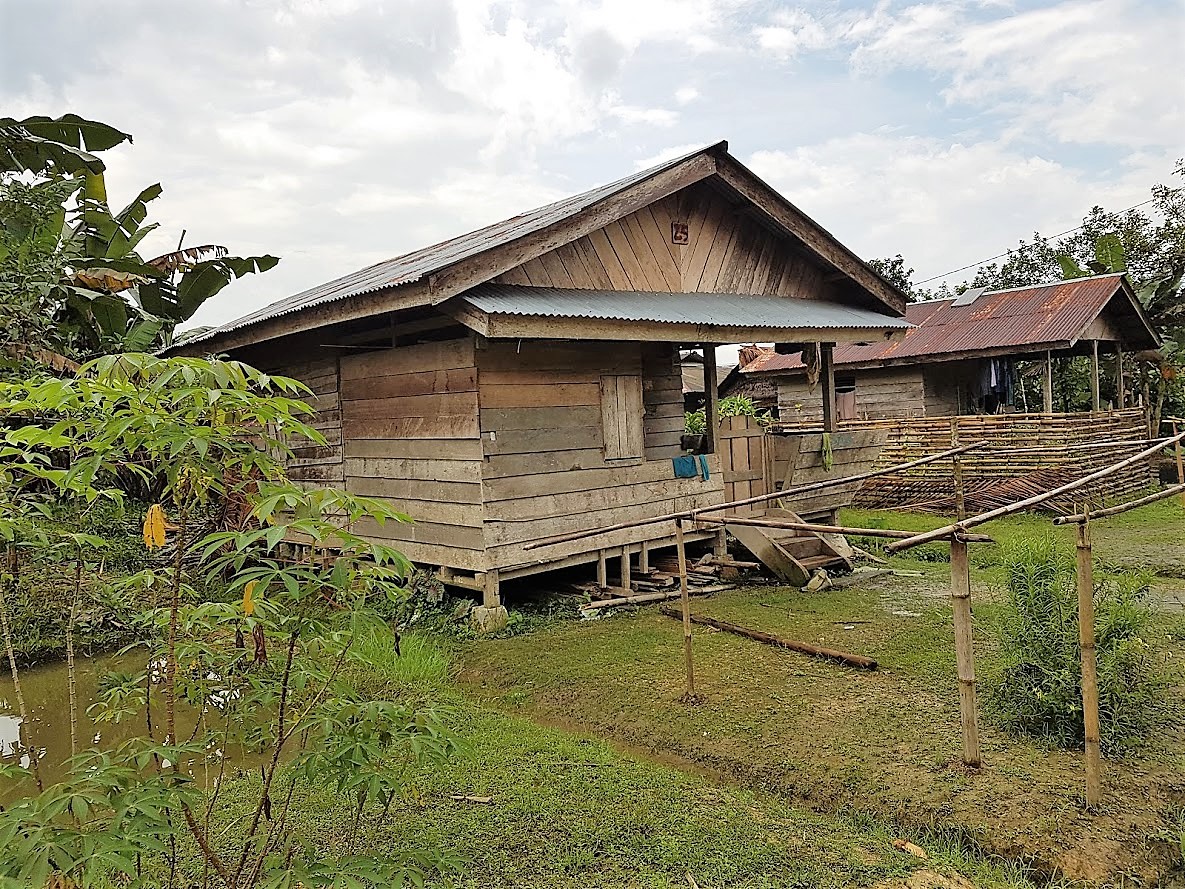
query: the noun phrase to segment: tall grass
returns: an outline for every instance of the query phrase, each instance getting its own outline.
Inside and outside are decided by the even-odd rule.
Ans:
[[[1073,553],[1050,536],[1009,546],[1003,553],[1007,604],[1000,632],[1001,669],[988,683],[988,710],[1003,727],[1068,747],[1081,747],[1084,733],[1081,694],[1081,654],[1077,616],[1077,596]],[[1101,744],[1108,753],[1138,744],[1170,716],[1166,696],[1170,685],[1158,663],[1156,648],[1149,640],[1154,612],[1143,602],[1148,590],[1146,578],[1132,575],[1096,576],[1095,601]]]
[[[352,647],[352,656],[345,670],[347,678],[364,693],[374,698],[402,697],[410,693],[417,696],[439,691],[452,677],[449,657],[438,640],[426,635],[407,633],[397,639],[390,631],[376,632],[358,637]]]

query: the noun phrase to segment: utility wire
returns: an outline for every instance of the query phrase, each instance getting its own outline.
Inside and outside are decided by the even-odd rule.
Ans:
[[[1025,248],[1033,246],[1032,244],[1024,244],[1017,248],[1011,248],[1002,253],[941,274],[936,275],[915,283],[915,287],[961,272],[976,268],[994,260],[1005,257],[1011,252],[1022,252]],[[1081,224],[1072,228],[1054,235],[1049,240],[1059,238],[1084,228],[1086,224]],[[1140,203],[1120,211],[1117,215],[1129,212],[1153,202],[1156,198],[1151,198]]]

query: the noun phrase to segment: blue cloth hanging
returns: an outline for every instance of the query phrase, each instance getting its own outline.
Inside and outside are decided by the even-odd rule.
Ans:
[[[695,457],[690,455],[683,455],[672,459],[675,478],[695,478],[699,473],[697,466]]]
[[[707,460],[705,455],[698,455],[701,479],[707,481],[710,477],[710,472]]]

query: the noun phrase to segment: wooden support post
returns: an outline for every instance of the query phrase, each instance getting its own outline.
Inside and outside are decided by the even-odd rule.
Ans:
[[[1043,408],[1045,413],[1053,413],[1053,360],[1052,351],[1047,351],[1044,369],[1043,388]]]
[[[702,343],[704,366],[706,453],[716,453],[719,439],[719,401],[716,356],[716,344]]]
[[[683,520],[678,518],[675,523],[677,557],[679,576],[684,637],[683,645],[685,662],[686,692],[687,701],[693,699],[695,694],[693,658],[692,651],[692,627],[690,609]]]
[[[630,549],[628,544],[621,546],[620,561],[620,586],[627,590],[631,589],[631,562]]]
[[[640,574],[646,574],[650,572],[649,555],[650,542],[645,540],[640,543],[639,564],[639,570]]]
[[[604,588],[608,587],[607,562],[606,553],[604,549],[598,550],[597,571],[597,583],[599,587]]]
[[[822,418],[824,431],[829,433],[835,431],[837,407],[836,409],[833,343],[820,343],[820,377],[822,392]]]
[[[955,492],[955,507],[957,520],[962,521],[966,516],[965,496],[963,472],[963,465],[960,453],[955,453],[952,458],[953,481]],[[959,448],[959,417],[954,417],[951,421],[951,436],[952,448]]]
[[[1083,705],[1085,746],[1086,799],[1087,808],[1095,809],[1101,800],[1099,704],[1095,644],[1093,557],[1089,531],[1089,515],[1085,509],[1086,519],[1077,525],[1077,585],[1082,677],[1081,684]]]
[[[967,543],[954,534],[950,539],[951,593],[954,616],[954,633],[960,700],[960,714],[963,743],[963,760],[968,766],[979,767],[981,763],[978,729],[972,633],[971,592]]]
[[[490,608],[501,606],[499,573],[497,569],[493,569],[483,573],[482,578],[483,606]]]
[[[1098,340],[1091,340],[1091,372],[1090,376],[1091,390],[1091,404],[1093,413],[1101,410],[1100,384],[1100,372],[1099,361]]]
[[[727,558],[727,530],[722,526],[717,532],[714,539],[713,554],[719,558]]]
[[[1115,356],[1115,369],[1117,400],[1117,406],[1120,410],[1126,408],[1127,403],[1126,392],[1126,386],[1123,356],[1122,349],[1117,345]]]

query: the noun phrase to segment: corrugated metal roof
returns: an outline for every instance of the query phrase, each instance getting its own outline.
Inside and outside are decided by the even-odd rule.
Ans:
[[[487,283],[466,292],[459,299],[485,313],[523,316],[659,322],[755,328],[881,329],[902,330],[909,326],[906,320],[863,308],[825,301],[752,294],[646,292],[551,288]]]
[[[626,189],[698,155],[727,146],[727,142],[720,142],[662,163],[613,182],[529,211],[458,237],[384,261],[293,295],[186,341],[189,345],[266,320],[315,306],[417,281],[491,248],[533,233],[562,220]]]
[[[889,363],[918,363],[937,357],[992,349],[1043,350],[1048,347],[1067,347],[1076,342],[1114,296],[1120,296],[1114,308],[1130,320],[1130,349],[1155,348],[1158,344],[1137,304],[1126,294],[1122,274],[1087,277],[1044,285],[987,292],[965,306],[956,306],[952,299],[909,304],[905,316],[914,327],[901,339],[862,346],[838,344],[834,354],[836,366]],[[770,351],[762,354],[743,369],[745,373],[803,368],[799,355],[779,355]]]

